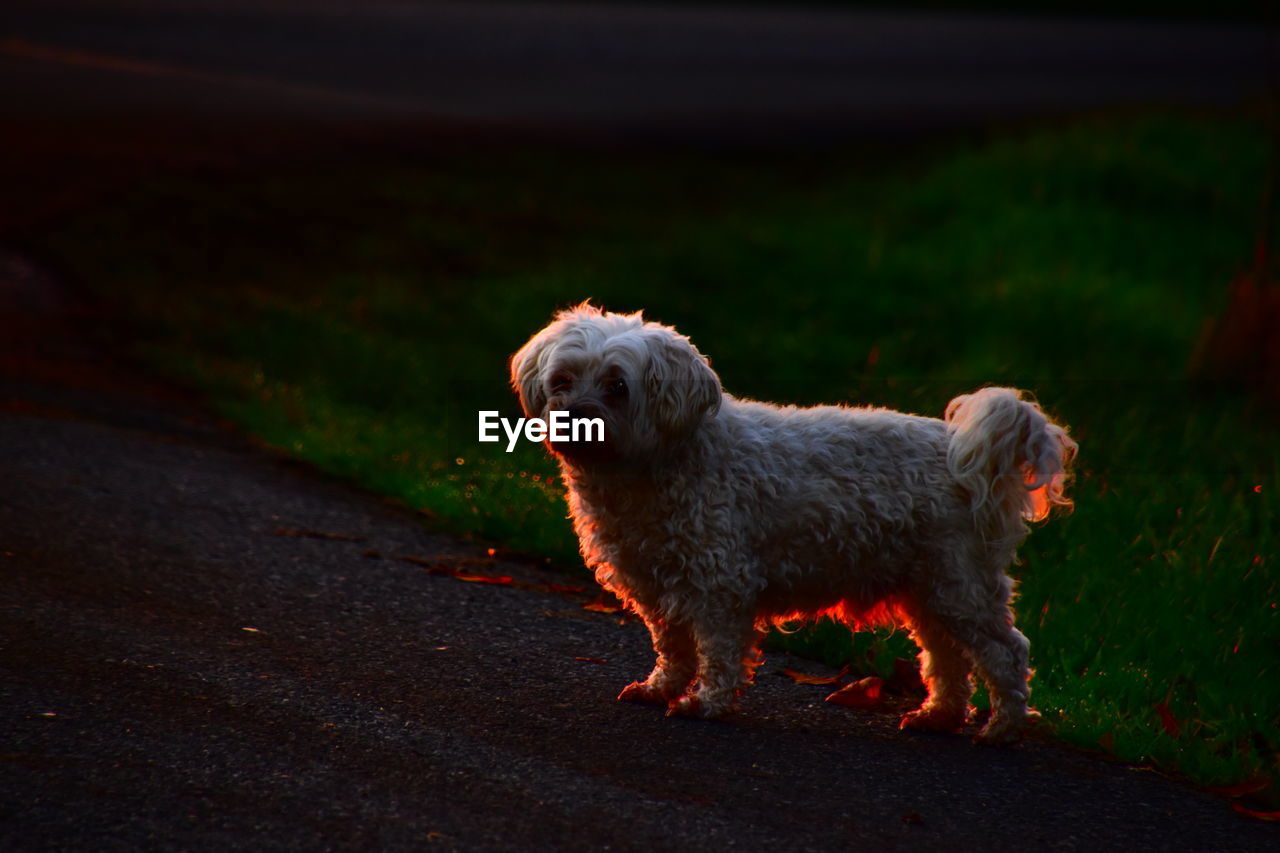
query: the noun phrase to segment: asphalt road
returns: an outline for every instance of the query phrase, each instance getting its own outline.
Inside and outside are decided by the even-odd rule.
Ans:
[[[0,266],[0,519],[0,849],[529,849],[1226,850],[1275,850],[1277,828],[1240,817],[1221,799],[1169,779],[1034,739],[1009,749],[981,748],[958,736],[909,735],[895,730],[906,697],[879,711],[856,711],[823,704],[826,688],[794,684],[776,672],[785,665],[817,673],[817,665],[772,654],[737,718],[719,723],[665,719],[656,709],[614,701],[620,687],[646,673],[652,658],[643,627],[583,609],[584,595],[549,591],[545,567],[431,532],[421,516],[316,473],[251,443],[210,416],[198,402],[142,373],[92,341],[112,318],[76,302],[38,269],[4,256]],[[434,565],[515,577],[516,586],[484,585],[428,569]]]
[[[615,3],[469,3],[314,0],[189,0],[179,4],[154,0],[8,0],[0,22],[0,99],[9,117],[199,116],[234,122],[262,119],[434,122],[480,128],[724,142],[790,142],[879,136],[1131,104],[1229,105],[1260,96],[1265,87],[1266,35],[1261,27],[1217,23],[895,12],[782,6],[749,8]]]

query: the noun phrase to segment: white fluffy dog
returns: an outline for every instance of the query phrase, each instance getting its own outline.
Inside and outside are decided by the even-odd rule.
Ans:
[[[954,731],[966,723],[973,671],[991,691],[992,715],[977,739],[993,744],[1015,740],[1036,714],[1028,709],[1029,642],[1013,625],[1013,582],[1006,573],[1030,521],[1045,518],[1052,507],[1071,507],[1062,489],[1077,445],[1016,389],[988,388],[951,400],[944,421],[877,408],[783,407],[728,396],[704,355],[674,329],[632,315],[608,314],[586,303],[561,313],[511,358],[512,381],[528,417],[566,410],[572,418],[603,418],[605,441],[547,443],[559,460],[582,553],[597,579],[643,619],[652,635],[658,663],[647,679],[624,688],[619,699],[661,704],[673,715],[714,717],[731,710],[762,660],[757,646],[764,628],[790,620],[830,616],[855,628],[886,622],[906,626],[918,647],[928,699],[902,720],[902,728]]]

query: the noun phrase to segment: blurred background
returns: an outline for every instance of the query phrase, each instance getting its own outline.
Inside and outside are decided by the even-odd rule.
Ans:
[[[1278,306],[1274,273],[1275,65],[1270,9],[1246,2],[938,2],[908,9],[859,3],[404,2],[317,0],[9,0],[0,19],[0,243],[9,271],[31,263],[53,271],[87,304],[94,337],[207,396],[210,405],[268,444],[423,510],[430,524],[534,554],[581,573],[553,466],[534,448],[512,454],[474,440],[477,409],[516,410],[506,383],[506,359],[558,309],[586,299],[674,324],[708,353],[730,392],[782,402],[890,405],[937,417],[950,397],[992,382],[1029,388],[1082,443],[1076,514],[1035,533],[1024,550],[1020,620],[1039,655],[1036,700],[1061,738],[1222,784],[1274,774],[1280,734],[1276,549]],[[858,638],[820,629],[784,641],[819,657],[881,673],[911,649],[905,637]]]

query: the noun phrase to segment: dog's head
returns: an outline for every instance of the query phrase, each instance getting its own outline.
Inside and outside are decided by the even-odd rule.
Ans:
[[[552,451],[577,464],[620,459],[636,459],[659,452],[692,433],[705,417],[719,409],[723,392],[717,374],[689,340],[669,327],[644,320],[640,312],[626,315],[606,312],[587,303],[560,313],[511,358],[511,379],[527,417],[548,418],[552,412],[565,411],[572,420],[600,418],[604,424],[603,442],[546,442]]]

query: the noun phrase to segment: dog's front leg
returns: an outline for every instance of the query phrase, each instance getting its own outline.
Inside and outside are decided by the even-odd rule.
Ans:
[[[658,656],[655,668],[645,681],[629,684],[619,695],[619,700],[649,703],[665,706],[685,693],[694,677],[697,665],[697,654],[692,632],[684,625],[672,624],[656,615],[641,611],[642,616],[651,633],[654,649]]]
[[[695,691],[676,700],[669,708],[668,715],[711,719],[734,710],[739,695],[752,681],[755,668],[763,661],[757,646],[761,635],[755,628],[753,614],[714,611],[693,622],[693,634],[697,649],[697,686]]]

